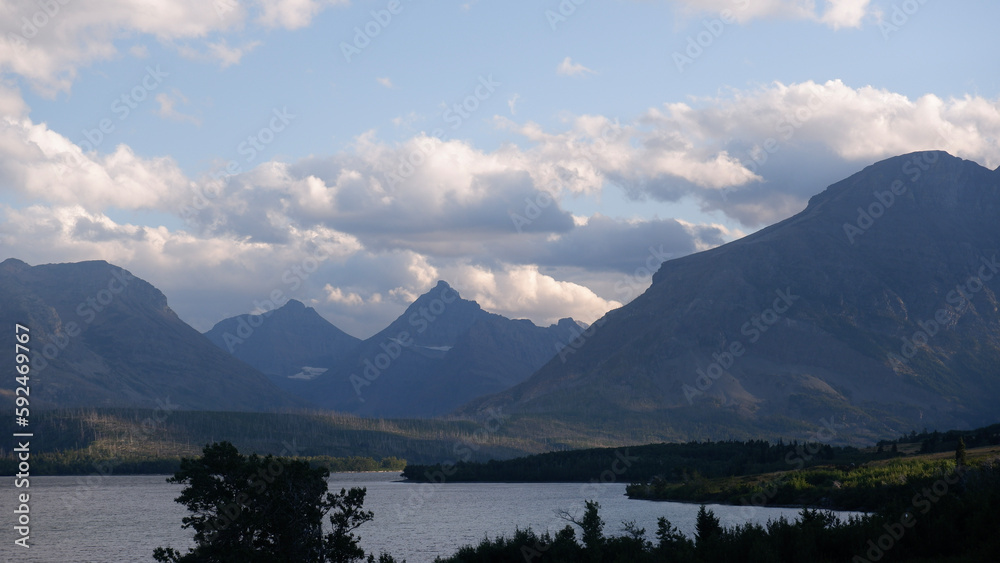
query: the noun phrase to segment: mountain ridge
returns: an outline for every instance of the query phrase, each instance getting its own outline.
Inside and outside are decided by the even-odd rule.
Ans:
[[[310,403],[286,394],[270,384],[262,374],[215,348],[170,309],[165,296],[155,287],[126,270],[102,260],[32,266],[20,260],[9,259],[0,264],[0,322],[28,326],[31,337],[32,407],[112,406],[155,407],[168,403],[184,409],[241,410],[255,411],[305,408]],[[13,348],[0,350],[0,360],[14,366]],[[11,382],[5,382],[2,387],[9,391]]]
[[[1000,381],[988,366],[1000,360],[1000,321],[995,290],[986,285],[947,329],[939,328],[906,364],[889,366],[890,353],[901,357],[906,342],[945,306],[951,289],[976,275],[983,260],[1000,252],[1000,235],[990,221],[1000,209],[1000,173],[934,150],[890,158],[872,165],[816,194],[801,213],[726,245],[663,263],[649,289],[626,306],[608,313],[586,343],[563,364],[551,361],[523,383],[495,396],[473,401],[457,413],[471,416],[485,408],[502,407],[514,412],[573,418],[583,411],[614,417],[648,415],[676,428],[701,424],[705,417],[720,417],[729,425],[743,424],[770,435],[804,427],[821,412],[860,433],[910,430],[918,424],[963,427],[996,421],[991,401],[1000,395]],[[783,314],[769,311],[780,290],[798,296]]]

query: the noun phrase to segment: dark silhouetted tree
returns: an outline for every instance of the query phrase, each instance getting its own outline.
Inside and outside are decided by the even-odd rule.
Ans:
[[[705,506],[701,505],[696,517],[696,542],[700,545],[713,539],[716,535],[720,534],[722,530],[719,519],[711,510],[707,510]]]
[[[184,554],[172,548],[157,548],[154,552],[155,561],[170,563],[350,563],[364,561],[365,555],[352,531],[373,518],[372,512],[362,510],[366,490],[360,487],[334,494],[327,492],[328,470],[324,467],[312,467],[305,461],[276,457],[242,456],[230,442],[206,445],[200,458],[182,458],[180,469],[167,482],[186,484],[176,502],[186,505],[191,514],[182,519],[182,527],[194,529],[195,547]],[[331,512],[332,532],[324,536],[322,532],[322,517]],[[378,559],[378,563],[392,563],[392,558],[384,554]],[[369,556],[367,561],[376,562],[375,556]]]

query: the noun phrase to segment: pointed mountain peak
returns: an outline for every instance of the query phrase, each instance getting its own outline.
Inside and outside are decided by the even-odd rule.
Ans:
[[[444,290],[453,289],[447,282],[443,280],[439,280],[436,285],[434,289],[440,291]]]
[[[306,306],[302,302],[295,299],[290,299],[279,309],[284,309],[290,312],[296,312],[305,310]]]
[[[457,290],[455,289],[444,280],[439,280],[434,287],[418,297],[414,302],[414,304],[430,299],[440,299],[444,298],[449,303],[456,300],[464,301]]]

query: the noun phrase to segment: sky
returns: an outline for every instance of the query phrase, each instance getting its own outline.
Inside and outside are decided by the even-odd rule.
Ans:
[[[32,264],[106,259],[159,287],[180,317],[203,332],[225,317],[267,310],[291,298],[301,300],[347,332],[364,339],[385,326],[441,278],[491,312],[546,325],[568,316],[589,323],[642,293],[661,262],[718,246],[795,214],[827,186],[885,157],[937,148],[995,169],[1000,165],[1000,5],[992,0],[506,0],[88,0],[1,0],[0,5],[0,259],[14,257]]]

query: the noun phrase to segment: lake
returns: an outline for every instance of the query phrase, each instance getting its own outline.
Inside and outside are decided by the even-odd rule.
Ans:
[[[375,519],[357,530],[367,551],[386,551],[411,563],[431,562],[438,555],[450,555],[463,545],[476,544],[487,535],[510,534],[516,527],[555,531],[567,525],[554,513],[561,509],[580,516],[585,498],[599,501],[607,535],[618,535],[622,521],[633,520],[653,539],[658,517],[665,516],[684,533],[693,536],[697,505],[631,500],[624,496],[624,483],[592,484],[566,483],[524,484],[482,483],[419,484],[400,481],[398,473],[345,473],[330,475],[330,491],[357,486],[368,487],[365,508],[374,511]],[[183,486],[165,483],[166,476],[96,476],[88,477],[35,477],[31,479],[31,533],[29,550],[14,545],[13,512],[17,493],[25,490],[13,488],[13,478],[4,478],[0,493],[3,529],[0,560],[38,563],[115,562],[152,561],[152,550],[158,546],[171,546],[183,550],[192,545],[190,531],[181,529],[181,520],[187,513],[184,507],[174,502]],[[752,520],[762,523],[782,515],[795,520],[799,510],[783,508],[753,508],[710,505],[725,526]]]

